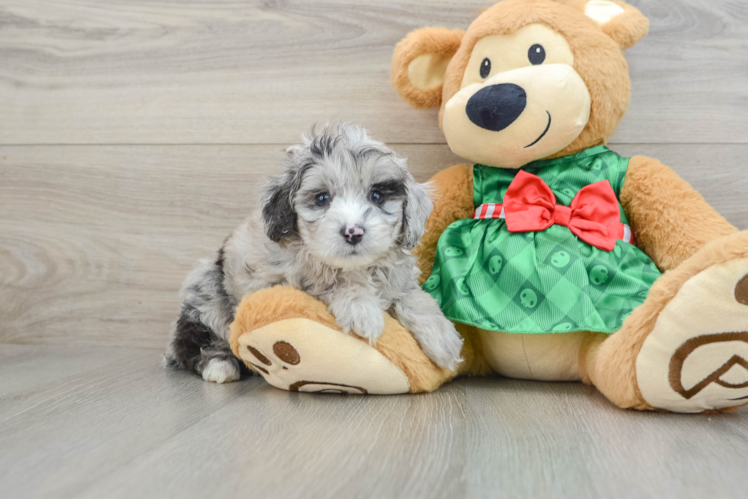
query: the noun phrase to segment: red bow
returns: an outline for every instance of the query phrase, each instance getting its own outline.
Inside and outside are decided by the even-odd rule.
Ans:
[[[569,207],[556,204],[556,198],[549,186],[537,176],[521,170],[507,189],[503,205],[507,227],[510,232],[521,232],[542,231],[555,224],[568,227],[572,233],[588,244],[605,251],[613,251],[619,236],[621,223],[618,201],[609,181],[603,180],[584,187],[576,194]]]

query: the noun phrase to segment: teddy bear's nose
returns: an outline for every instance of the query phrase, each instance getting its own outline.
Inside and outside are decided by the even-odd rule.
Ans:
[[[513,123],[522,113],[526,107],[527,97],[523,88],[517,85],[509,83],[503,83],[485,87],[474,94],[468,101],[466,108],[467,116],[473,123],[482,128],[493,131],[501,131]]]

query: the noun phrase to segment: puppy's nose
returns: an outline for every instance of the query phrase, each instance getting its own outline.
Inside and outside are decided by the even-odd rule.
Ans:
[[[520,116],[526,107],[527,99],[526,93],[523,88],[517,85],[508,83],[503,83],[485,87],[474,94],[468,101],[466,108],[466,112],[469,119],[478,126],[485,129],[498,132],[508,127]]]
[[[362,239],[365,231],[361,226],[357,225],[347,225],[341,229],[341,233],[349,244],[354,245],[358,244]]]

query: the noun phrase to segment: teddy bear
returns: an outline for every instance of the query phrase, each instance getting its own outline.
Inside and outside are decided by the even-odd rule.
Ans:
[[[748,231],[738,231],[672,170],[655,159],[642,156],[623,158],[605,146],[625,113],[630,97],[630,79],[623,51],[640,41],[648,31],[648,20],[636,8],[618,0],[505,0],[483,11],[467,29],[425,28],[410,33],[395,48],[391,73],[393,87],[403,99],[417,109],[439,108],[438,121],[451,150],[469,163],[452,166],[434,175],[435,206],[417,253],[424,289],[431,294],[464,338],[463,363],[453,372],[430,363],[409,332],[387,315],[384,332],[375,346],[340,330],[325,306],[302,292],[285,287],[268,288],[247,297],[239,305],[229,340],[234,353],[275,387],[291,391],[365,394],[428,393],[457,376],[501,376],[542,381],[580,381],[592,385],[620,408],[690,413],[730,409],[748,403]]]

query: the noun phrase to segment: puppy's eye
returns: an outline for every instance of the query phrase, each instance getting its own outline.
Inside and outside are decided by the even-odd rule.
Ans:
[[[532,65],[537,65],[542,64],[546,58],[545,50],[543,46],[539,44],[535,44],[530,47],[528,54],[528,58]]]
[[[481,64],[480,69],[480,76],[484,79],[488,77],[491,71],[491,63],[490,59],[486,58],[485,57]]]
[[[369,200],[373,203],[377,205],[381,205],[384,201],[384,196],[381,192],[381,191],[376,190],[372,190],[369,194]]]
[[[323,207],[328,205],[330,201],[330,197],[329,193],[325,192],[323,192],[316,195],[315,200],[316,205],[320,207]]]

